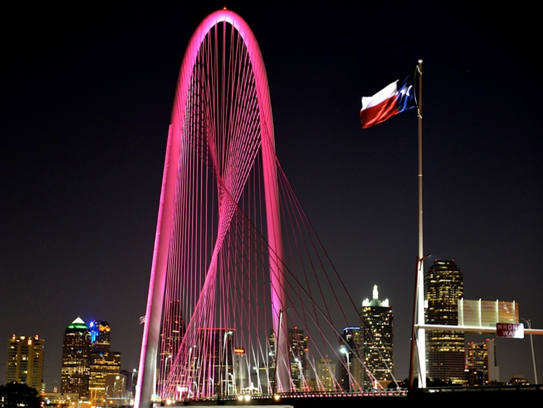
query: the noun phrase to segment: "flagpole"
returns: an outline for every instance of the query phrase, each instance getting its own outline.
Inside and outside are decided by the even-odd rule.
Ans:
[[[420,326],[424,324],[425,319],[424,312],[424,281],[423,264],[427,256],[424,256],[423,245],[423,199],[422,188],[423,184],[422,159],[422,60],[418,60],[419,88],[417,101],[418,113],[418,248],[416,278],[413,315],[413,324],[411,340],[411,354],[409,374],[409,388],[411,396],[413,389],[413,376],[415,356],[416,351],[418,374],[418,380],[419,388],[426,388],[426,369],[425,330]]]
[[[423,237],[422,194],[422,60],[419,58],[419,122],[419,174],[418,176],[419,182],[419,241],[418,272],[418,319],[419,327],[424,324],[424,264]],[[426,334],[424,329],[418,328],[418,344],[419,366],[419,383],[421,388],[426,388]]]
[[[425,333],[424,324],[425,320],[424,311],[424,285],[423,262],[429,255],[423,256],[423,227],[422,194],[422,59],[418,60],[417,70],[419,77],[419,87],[418,98],[416,105],[418,112],[418,248],[413,317],[411,350],[409,374],[409,390],[412,391],[414,365],[415,367],[415,353],[418,359],[419,388],[426,388],[426,368]],[[383,122],[392,116],[414,106],[410,104],[415,100],[415,92],[410,92],[414,86],[409,76],[389,85],[371,97],[362,97],[362,108],[360,112],[360,117],[362,124],[362,128],[367,128]],[[385,102],[393,104],[398,109],[374,109]],[[401,85],[400,90],[397,85]]]
[[[423,156],[422,145],[422,58],[418,60],[419,81],[418,116],[418,247],[417,270],[417,296],[418,302],[417,312],[418,332],[417,341],[419,376],[419,388],[426,388],[426,362],[425,329],[419,327],[425,323],[424,306],[424,278],[423,263],[425,259],[423,249],[423,181],[422,156]]]

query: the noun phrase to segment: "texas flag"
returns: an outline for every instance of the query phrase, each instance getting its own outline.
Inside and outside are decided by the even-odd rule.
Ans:
[[[362,108],[360,112],[360,117],[362,124],[362,128],[368,128],[383,122],[395,115],[409,109],[417,107],[414,89],[414,73],[411,73],[401,80],[397,80],[370,97],[362,97]]]

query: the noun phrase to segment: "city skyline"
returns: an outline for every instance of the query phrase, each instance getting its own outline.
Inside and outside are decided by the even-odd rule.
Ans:
[[[434,258],[455,259],[464,273],[466,298],[517,300],[523,318],[531,319],[535,328],[543,327],[539,296],[542,232],[541,197],[541,125],[537,120],[535,95],[530,88],[536,75],[532,57],[513,46],[521,41],[536,46],[529,23],[513,34],[504,27],[528,15],[493,11],[484,15],[460,6],[444,13],[423,3],[390,11],[387,7],[320,9],[276,3],[266,7],[229,5],[256,33],[268,72],[279,160],[338,271],[348,283],[357,305],[375,282],[395,306],[395,366],[399,379],[407,376],[416,251],[416,119],[412,110],[372,129],[360,130],[360,97],[373,94],[423,59],[425,250]],[[12,14],[19,25],[6,36],[8,64],[2,77],[5,146],[2,153],[2,249],[3,273],[9,280],[0,290],[4,305],[1,335],[7,339],[14,333],[38,335],[46,341],[45,381],[49,391],[59,379],[61,358],[62,330],[79,314],[87,322],[103,316],[115,329],[115,342],[123,356],[123,369],[136,369],[141,341],[140,316],[144,315],[169,117],[180,63],[192,32],[206,15],[224,5],[210,2],[205,5],[164,7],[147,5],[102,9],[76,6],[68,11],[73,19],[63,19],[55,5]],[[528,340],[497,340],[498,360],[503,380],[515,374],[533,377]],[[379,32],[388,17],[400,24]],[[541,355],[541,340],[535,335],[536,355]],[[89,282],[100,284],[98,295]],[[0,370],[6,370],[2,354]]]

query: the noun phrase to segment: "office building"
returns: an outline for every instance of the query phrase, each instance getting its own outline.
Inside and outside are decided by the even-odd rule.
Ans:
[[[453,260],[440,260],[436,259],[425,274],[425,319],[427,324],[446,325],[458,325],[458,300],[463,297],[463,277],[462,273]],[[427,376],[431,379],[453,384],[465,384],[464,364],[465,360],[465,340],[463,332],[451,330],[426,330],[426,344]]]
[[[64,334],[61,375],[61,390],[62,394],[72,393],[78,394],[81,399],[89,398],[90,363],[91,345],[91,334],[85,322],[78,316],[66,329]]]
[[[128,407],[130,398],[126,391],[127,379],[126,375],[120,374],[115,375],[109,375],[106,379],[106,386],[107,394],[105,398],[105,403],[104,408],[109,407]]]
[[[362,331],[360,326],[350,326],[344,328],[340,338],[339,382],[342,390],[348,391],[363,390],[364,375],[363,362],[363,340]]]
[[[500,383],[500,371],[497,360],[497,348],[496,343],[494,339],[487,339],[486,343],[488,351],[487,359],[488,377],[488,383],[493,384]]]
[[[126,388],[127,392],[134,396],[135,394],[136,387],[138,378],[138,372],[135,368],[131,371],[121,370],[121,374],[125,376],[126,378]]]
[[[308,349],[308,338],[302,330],[296,327],[288,330],[288,334],[290,350],[290,357],[291,375],[295,389],[300,391],[307,390],[307,373],[309,368],[307,355]]]
[[[103,402],[106,395],[111,394],[107,387],[108,379],[117,377],[121,371],[121,355],[119,352],[103,351],[101,352],[91,352],[90,363],[89,394],[89,399],[94,403],[99,405],[101,400]]]
[[[198,393],[202,396],[210,397],[216,395],[226,396],[234,393],[234,385],[233,380],[235,359],[233,343],[234,345],[235,329],[229,328],[199,328],[196,341],[200,361],[207,361],[203,367],[198,368],[199,371],[193,384],[196,388]],[[164,374],[166,379],[170,364],[167,358],[164,367]]]
[[[38,335],[32,336],[17,336],[14,334],[8,341],[8,351],[6,369],[6,383],[15,382],[26,384],[40,392],[45,392],[45,385],[43,381],[44,355],[44,339],[40,339]]]
[[[159,369],[158,388],[160,389],[165,386],[169,373],[173,368],[173,364],[180,348],[185,332],[185,327],[182,312],[181,302],[178,300],[173,300],[165,303],[164,308],[164,314],[162,331],[160,335],[160,346],[159,363],[160,371]]]
[[[89,390],[89,398],[94,405],[98,406],[105,401],[106,396],[111,394],[112,389],[108,389],[108,381],[115,383],[114,379],[119,376],[121,369],[121,353],[110,351],[111,345],[111,329],[109,325],[106,321],[93,320],[89,324],[89,328],[91,339],[90,367]]]
[[[234,353],[233,358],[234,360],[232,388],[230,390],[229,395],[234,394],[240,394],[249,393],[252,391],[250,386],[249,373],[249,368],[246,360],[245,349],[241,347],[236,347],[238,348],[234,348]]]
[[[497,364],[496,347],[494,339],[487,339],[486,341],[479,343],[471,342],[466,345],[466,378],[468,385],[473,386],[481,385],[486,385],[499,382],[499,368]]]
[[[110,351],[111,337],[111,329],[109,325],[106,321],[93,320],[89,324],[89,329],[91,336],[91,346],[92,352]]]
[[[388,299],[380,300],[377,285],[373,287],[372,300],[367,299],[362,302],[361,315],[362,320],[361,324],[364,329],[363,334],[363,356],[367,369],[364,382],[365,387],[377,388],[379,383],[382,387],[386,387],[394,378],[393,373],[394,369],[393,350],[394,345],[393,340],[393,328],[394,318],[392,309],[389,303]]]
[[[335,379],[336,379],[337,365],[331,361],[333,359],[322,359],[317,362],[316,368],[317,370],[317,382],[315,388],[318,391],[337,391]]]
[[[309,362],[307,357],[308,347],[308,337],[305,335],[304,330],[303,330],[296,327],[288,329],[289,358],[291,379],[294,390],[308,390],[308,380]],[[273,330],[272,330],[269,337],[271,353],[273,360],[271,363],[275,370],[275,336]]]

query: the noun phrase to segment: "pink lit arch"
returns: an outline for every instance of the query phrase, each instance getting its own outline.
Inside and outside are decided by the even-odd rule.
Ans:
[[[203,42],[207,35],[220,24],[230,24],[241,37],[249,55],[256,94],[260,134],[260,140],[265,196],[267,241],[270,249],[269,255],[271,296],[271,309],[274,331],[286,332],[286,320],[279,317],[286,308],[282,268],[283,246],[280,221],[274,134],[271,104],[266,72],[260,49],[252,31],[244,20],[236,14],[227,10],[220,10],[206,17],[198,27],[189,42],[181,68],[173,106],[167,144],[151,273],[140,359],[138,385],[135,403],[137,407],[146,406],[151,400],[156,380],[157,357],[159,349],[162,316],[172,229],[174,225],[175,203],[180,174],[183,170],[182,158],[184,133],[190,118],[187,116],[191,87],[196,79],[194,73]],[[233,209],[240,196],[243,183],[233,176],[226,175],[223,179],[223,184],[217,187],[221,194],[226,194],[228,198],[221,201],[218,220],[218,230],[229,229]],[[277,374],[277,383],[282,391],[289,391],[290,374],[286,365],[278,365]],[[214,276],[215,270],[216,254],[221,248],[220,233],[218,237],[204,285]],[[284,336],[278,336],[277,355],[288,355],[288,339]],[[210,125],[202,127],[210,132],[219,130]],[[210,150],[215,148],[214,141],[206,141]],[[204,111],[202,117],[209,112]]]

